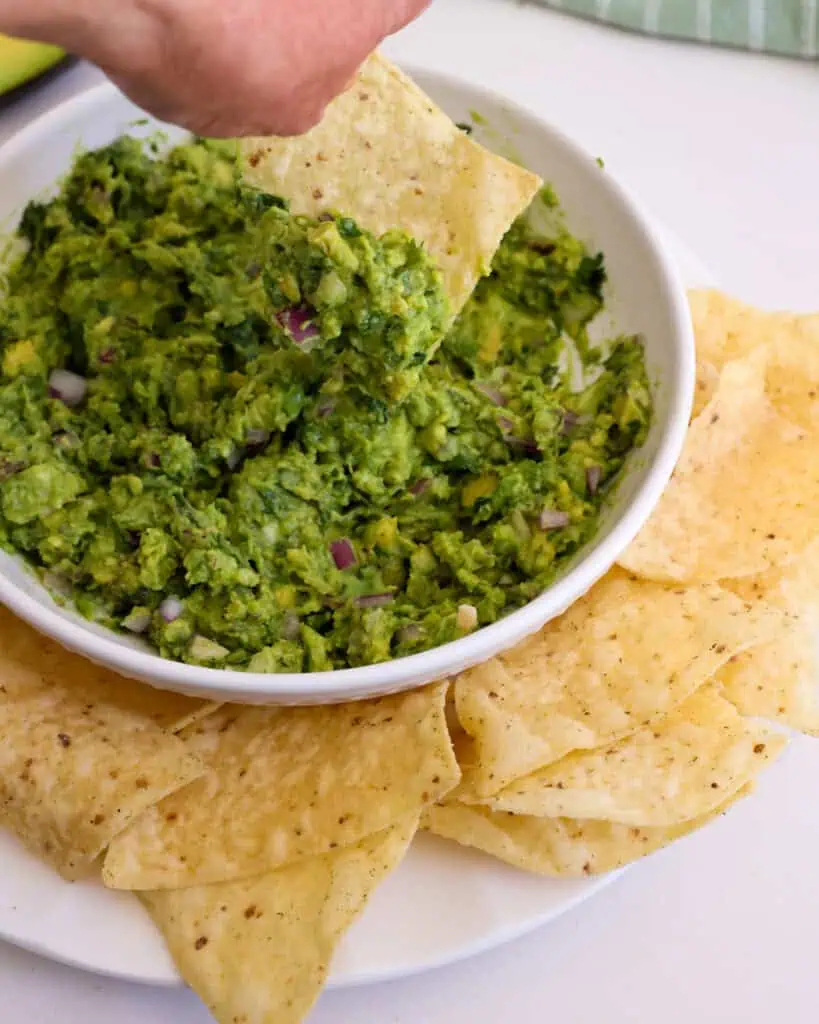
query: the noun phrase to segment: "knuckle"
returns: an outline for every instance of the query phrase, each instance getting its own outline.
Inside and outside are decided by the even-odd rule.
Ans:
[[[267,133],[280,135],[286,137],[292,137],[304,135],[317,125],[321,119],[324,111],[324,105],[318,107],[300,108],[285,112],[268,124]]]

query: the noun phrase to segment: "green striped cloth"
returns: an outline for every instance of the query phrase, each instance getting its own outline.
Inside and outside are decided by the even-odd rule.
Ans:
[[[550,6],[564,11],[651,35],[671,37],[814,59],[819,51],[819,0],[540,0]]]

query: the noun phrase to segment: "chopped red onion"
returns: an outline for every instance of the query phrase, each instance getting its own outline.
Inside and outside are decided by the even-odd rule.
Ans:
[[[498,406],[503,406],[507,404],[507,399],[498,389],[490,385],[482,383],[475,384],[477,390],[487,397],[492,403]]]
[[[503,433],[508,434],[514,429],[514,422],[506,416],[500,416],[497,421],[499,427]]]
[[[334,399],[328,398],[324,398],[316,406],[315,413],[318,418],[325,418],[332,414],[335,409],[336,403]]]
[[[285,616],[281,629],[281,637],[286,640],[294,640],[298,638],[300,631],[300,622],[297,616],[291,613]]]
[[[295,343],[301,346],[320,338],[320,329],[314,321],[314,312],[305,306],[283,310],[275,315],[279,324]]]
[[[456,622],[459,629],[465,632],[473,630],[478,625],[478,615],[477,610],[472,604],[462,604],[458,606],[456,617]]]
[[[539,515],[539,525],[542,530],[560,529],[568,525],[571,520],[567,512],[558,509],[544,508]]]
[[[422,478],[414,483],[410,488],[410,493],[414,496],[419,496],[426,492],[432,484],[432,480],[429,478]]]
[[[399,643],[413,643],[423,638],[424,632],[421,626],[416,624],[411,624],[401,628],[397,632],[396,637]]]
[[[580,418],[574,411],[568,410],[564,410],[560,430],[561,435],[566,436],[571,433],[578,423]]]
[[[85,396],[88,384],[85,378],[68,370],[62,369],[54,369],[48,379],[48,393],[50,397],[60,400],[67,406],[72,407],[79,404]]]
[[[60,574],[50,571],[46,571],[43,576],[43,582],[47,589],[65,597],[71,596],[72,590],[70,581]]]
[[[151,613],[146,609],[135,609],[123,620],[122,625],[129,631],[136,634],[142,634],[147,630],[151,622]]]
[[[242,458],[242,450],[235,446],[226,457],[226,464],[229,470],[233,470],[237,468]]]
[[[356,563],[356,554],[352,544],[349,539],[344,538],[330,543],[330,551],[337,568],[341,570],[347,569]]]
[[[25,463],[21,461],[5,460],[0,460],[0,481],[5,480],[21,471],[25,467]]]
[[[374,594],[357,597],[354,602],[357,607],[362,608],[380,607],[388,604],[393,601],[393,594],[386,592],[384,593]]]
[[[173,595],[164,599],[159,607],[160,614],[167,623],[171,623],[180,617],[183,611],[183,606],[181,601]]]
[[[61,430],[54,434],[52,438],[53,443],[64,450],[69,450],[75,448],[79,443],[79,438],[73,432]]]
[[[585,474],[587,487],[590,494],[594,495],[598,490],[602,475],[602,470],[600,466],[595,465],[587,468]]]
[[[260,447],[266,444],[270,438],[270,431],[258,428],[250,428],[246,434],[246,440],[248,445],[252,447]]]
[[[99,357],[100,364],[112,364],[115,358],[115,351],[113,347],[108,347],[100,352]]]
[[[510,436],[506,438],[507,444],[511,447],[522,450],[526,454],[531,456],[539,454],[540,450],[535,440],[531,438],[522,438],[515,436]]]

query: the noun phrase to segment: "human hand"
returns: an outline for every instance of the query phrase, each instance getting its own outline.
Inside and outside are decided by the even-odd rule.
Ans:
[[[197,0],[29,0],[23,13],[17,0],[0,0],[0,29],[54,43],[99,65],[137,104],[161,118],[208,137],[302,134],[319,121],[327,103],[343,90],[361,63],[384,38],[400,29],[424,10],[430,0],[234,0],[230,3]]]

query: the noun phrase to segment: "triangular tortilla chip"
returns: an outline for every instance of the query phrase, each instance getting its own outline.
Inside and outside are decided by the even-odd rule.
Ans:
[[[375,888],[402,861],[417,826],[417,815],[352,846],[318,858],[312,858],[255,878],[215,885],[141,894],[148,911],[162,932],[181,975],[207,1005],[219,1024],[298,1024],[310,1010],[325,983],[331,959],[339,940],[361,911]]]
[[[156,889],[214,883],[256,875],[283,864],[350,845],[435,801],[454,787],[460,776],[445,721],[446,682],[408,693],[353,704],[296,708],[226,707],[182,733],[190,749],[211,766],[210,772],[194,785],[151,810],[109,849],[102,872],[105,883],[113,888]]]
[[[564,614],[546,625],[535,637],[504,654],[459,676],[454,686],[459,721],[475,742],[472,763],[463,764],[464,780],[456,798],[466,795],[491,796],[518,778],[549,765],[574,750],[592,749],[626,736],[678,706],[736,652],[774,636],[782,627],[782,613],[761,603],[751,607],[718,586],[673,588],[638,580],[614,570]]]
[[[606,822],[559,818],[540,818],[493,811],[487,808],[453,803],[428,809],[422,819],[421,826],[434,834],[483,851],[522,870],[548,876],[575,877],[612,871],[653,852],[706,825],[751,791],[750,785],[717,809],[704,817],[670,827],[642,828]]]
[[[30,848],[70,879],[82,876],[114,836],[149,807],[203,773],[204,766],[182,741],[156,724],[176,716],[181,705],[166,695],[109,673],[72,654],[30,628],[5,609],[0,609],[0,823],[11,829]]]
[[[316,216],[330,209],[350,216],[377,236],[397,226],[424,244],[442,271],[452,314],[458,313],[480,277],[488,272],[495,251],[510,225],[526,208],[543,182],[535,175],[495,155],[472,141],[403,73],[377,52],[365,61],[350,88],[330,104],[321,123],[301,138],[249,138],[242,143],[246,179],[254,186],[290,200],[292,212]]]
[[[741,716],[732,703],[722,697],[714,686],[706,684],[664,718],[618,742],[598,750],[572,754],[541,771],[519,780],[486,802],[494,810],[539,817],[584,818],[651,827],[671,826],[707,815],[750,781],[783,750],[787,740],[761,723]]]
[[[706,582],[755,574],[797,558],[817,533],[815,510],[819,504],[819,431],[800,426],[783,417],[765,389],[769,355],[764,345],[745,359],[725,364],[715,395],[692,424],[677,468],[653,515],[619,561],[622,566],[645,578],[661,581]],[[793,396],[782,395],[782,408],[799,409]]]

